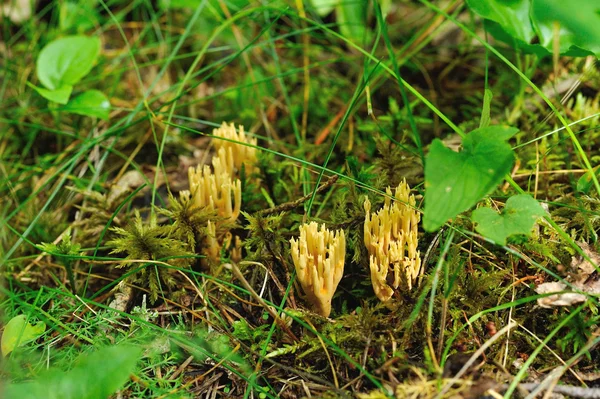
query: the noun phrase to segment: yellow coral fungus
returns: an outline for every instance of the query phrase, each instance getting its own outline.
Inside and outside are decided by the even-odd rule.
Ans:
[[[207,224],[206,235],[204,244],[203,248],[203,252],[207,257],[209,259],[216,262],[219,258],[221,247],[217,239],[216,225],[209,220]]]
[[[207,207],[212,210],[215,210],[219,216],[227,218],[231,221],[235,221],[239,215],[241,207],[241,181],[238,179],[232,180],[229,173],[225,172],[218,158],[213,159],[214,173],[208,165],[193,167],[189,167],[188,174],[191,196],[194,205],[198,207]]]
[[[221,173],[225,172],[226,173],[233,178],[235,175],[236,170],[235,169],[234,157],[230,148],[220,148],[217,152],[212,159],[213,168],[216,172],[217,170]]]
[[[229,146],[220,146],[212,159],[212,168],[206,164],[188,168],[188,175],[190,190],[181,192],[180,196],[183,201],[191,200],[193,205],[198,208],[205,208],[215,212],[221,219],[214,221],[209,221],[207,227],[207,234],[203,243],[204,248],[203,252],[211,262],[218,262],[221,249],[223,245],[223,239],[228,240],[227,248],[232,239],[230,233],[222,230],[228,229],[227,222],[236,222],[241,209],[242,194],[241,189],[241,180],[233,178],[237,170],[238,159],[235,152],[236,146],[244,146],[234,143]],[[225,137],[246,140],[243,130],[240,126],[241,135],[232,136],[235,131],[234,125],[228,126],[224,124],[221,129]],[[240,255],[240,249],[235,246],[236,256]],[[228,133],[228,128],[234,131]]]
[[[233,164],[237,171],[241,170],[242,164],[246,164],[246,168],[255,164],[257,159],[256,154],[256,150],[257,140],[246,136],[243,125],[239,125],[237,131],[233,123],[229,124],[223,122],[219,128],[213,130],[213,135],[216,137],[226,139],[213,139],[213,142],[218,152],[224,149],[225,153],[233,159]],[[244,145],[243,143],[248,144],[250,145]],[[235,174],[231,173],[232,177]]]
[[[317,222],[311,222],[300,227],[300,236],[298,240],[290,239],[291,251],[298,278],[309,302],[317,313],[325,317],[329,316],[331,309],[331,300],[343,274],[345,254],[345,237],[343,229],[333,232],[323,226],[319,229]]]
[[[404,282],[410,291],[418,276],[421,266],[420,254],[417,248],[418,239],[417,234],[420,215],[414,208],[416,202],[414,196],[410,195],[410,188],[404,180],[397,186],[394,196],[396,200],[392,202],[389,197],[385,198],[384,206],[377,212],[371,213],[371,204],[369,200],[365,200],[364,207],[366,212],[364,226],[364,240],[370,256],[370,267],[372,283],[375,293],[380,300],[385,302],[390,299],[394,291]],[[386,191],[389,196],[393,195],[389,186]]]

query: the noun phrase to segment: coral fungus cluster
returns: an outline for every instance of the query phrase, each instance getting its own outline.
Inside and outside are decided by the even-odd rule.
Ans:
[[[239,125],[237,131],[234,125],[223,122],[219,128],[213,130],[213,136],[217,139],[213,143],[217,151],[219,157],[224,156],[227,160],[231,159],[232,168],[229,170],[231,175],[234,175],[234,167],[236,172],[240,172],[244,164],[248,167],[253,167],[256,163],[257,159],[256,150],[257,140],[246,136],[243,126]]]
[[[234,223],[240,214],[242,198],[241,180],[236,177],[244,163],[252,167],[256,161],[256,149],[245,144],[256,146],[257,141],[246,136],[243,128],[240,124],[237,132],[234,125],[223,122],[220,128],[213,130],[213,136],[237,141],[213,140],[217,151],[212,160],[212,168],[208,165],[200,165],[188,168],[188,177],[190,190],[181,192],[180,197],[184,200],[189,198],[195,208],[215,212],[220,220],[209,221],[206,230],[207,236],[204,241],[204,253],[210,260],[218,261],[220,251],[224,244],[240,243],[239,237],[233,238],[225,225]]]
[[[369,252],[370,272],[375,295],[383,302],[387,302],[402,284],[410,290],[415,283],[421,268],[420,254],[417,249],[418,237],[418,226],[420,215],[415,208],[415,196],[410,194],[410,188],[404,180],[398,185],[392,198],[392,190],[388,187],[384,206],[377,212],[371,212],[371,204],[369,200],[365,200],[364,242]],[[331,303],[335,290],[341,279],[344,268],[345,246],[345,236],[343,230],[332,232],[322,225],[320,229],[316,222],[301,225],[299,240],[291,239],[291,252],[298,278],[309,303],[315,311],[323,316],[328,316],[331,311]]]
[[[345,254],[345,235],[343,230],[332,232],[322,225],[320,229],[316,221],[300,226],[300,236],[298,240],[291,238],[291,252],[298,278],[309,303],[318,314],[327,317],[331,312],[331,301],[335,291],[343,275]]]
[[[238,179],[232,179],[230,174],[226,171],[219,158],[213,158],[213,170],[207,165],[199,165],[195,168],[190,166],[188,173],[191,197],[194,205],[199,208],[207,208],[216,212],[219,216],[235,221],[239,215],[241,208],[241,181]]]
[[[410,195],[410,188],[404,180],[395,190],[394,201],[390,200],[392,193],[389,186],[386,191],[388,195],[385,199],[384,206],[378,211],[371,214],[371,202],[367,199],[364,204],[365,211],[364,234],[364,241],[370,256],[370,269],[373,288],[378,298],[382,301],[387,301],[392,297],[394,290],[398,289],[403,282],[410,291],[421,269],[421,260],[417,245],[418,240],[417,232],[420,215],[415,208],[415,200],[414,195]]]

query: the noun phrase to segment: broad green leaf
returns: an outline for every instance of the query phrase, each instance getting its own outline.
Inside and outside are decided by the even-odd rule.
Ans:
[[[53,90],[49,90],[44,88],[38,87],[28,82],[29,86],[33,88],[43,97],[50,101],[55,102],[59,104],[66,104],[70,97],[73,87],[74,86],[68,85],[62,86],[57,89]]]
[[[561,54],[577,56],[583,56],[593,54],[600,58],[600,0],[532,0],[532,20],[538,34],[540,42],[551,51],[555,33],[555,25],[558,24],[559,41]]]
[[[529,18],[530,0],[467,0],[468,6],[476,13],[485,19],[493,21],[499,24],[503,29],[507,33],[514,38],[521,40],[528,43],[534,38],[535,34]]]
[[[91,354],[80,355],[76,366],[66,373],[59,370],[52,370],[35,381],[31,382],[7,385],[2,394],[4,398],[53,399],[105,399],[109,397],[122,387],[134,370],[136,364],[140,357],[141,349],[123,345],[118,345],[113,347],[103,348]]]
[[[550,51],[539,43],[531,44],[523,40],[514,37],[504,30],[501,25],[494,21],[488,20],[484,20],[484,28],[496,39],[510,45],[515,48],[519,49],[528,54],[534,54],[539,57],[542,58],[551,54]]]
[[[464,138],[462,151],[456,153],[443,145],[441,141],[437,139],[431,144],[430,151],[426,159],[425,174],[425,204],[423,226],[426,231],[434,231],[442,225],[449,219],[468,209],[493,190],[510,170],[514,160],[514,154],[511,147],[506,141],[519,130],[515,128],[499,126],[490,126],[485,128],[480,128],[473,131]]]
[[[475,229],[484,236],[492,240],[497,244],[502,245],[506,245],[506,239],[512,235],[517,234],[529,235],[537,219],[545,215],[545,211],[537,200],[528,195],[523,194],[510,197],[507,201],[501,214],[488,207],[476,209],[472,215],[472,220],[476,225]]]
[[[600,57],[600,1],[593,0],[467,0],[469,7],[476,13],[485,19],[485,27],[495,38],[527,52],[542,56],[553,53],[556,33],[558,35],[559,51],[561,55],[574,56],[586,56],[592,54]],[[538,44],[533,40],[537,38]]]
[[[36,339],[45,332],[46,328],[45,323],[40,321],[35,325],[28,323],[26,315],[19,315],[14,317],[8,322],[3,331],[0,345],[2,354],[6,356],[14,350],[15,348],[28,342]]]
[[[87,116],[95,116],[103,119],[108,120],[110,108],[110,103],[107,97],[101,92],[97,90],[89,90],[82,93],[70,100],[66,106],[61,110]]]
[[[77,36],[69,36],[52,41],[43,48],[38,57],[36,64],[36,73],[41,83],[48,89],[53,90],[68,85],[74,85],[90,72],[100,52],[100,41],[97,37]]]

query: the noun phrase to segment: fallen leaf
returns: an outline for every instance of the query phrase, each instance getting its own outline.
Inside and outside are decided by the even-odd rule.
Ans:
[[[588,279],[588,277],[596,271],[596,267],[592,264],[600,265],[600,255],[588,244],[584,242],[576,242],[587,256],[594,263],[590,263],[589,261],[582,256],[575,256],[572,258],[571,265],[573,272],[577,273],[576,281],[584,281]]]
[[[567,284],[560,282],[550,282],[548,283],[543,283],[536,287],[535,291],[539,294],[556,293],[556,294],[537,299],[539,307],[548,308],[559,306],[570,306],[574,304],[584,302],[587,297],[583,294],[571,292],[561,292],[567,290]]]
[[[600,280],[593,280],[584,283],[580,281],[571,285],[575,288],[579,290],[583,293],[573,292],[561,292],[568,289],[566,283],[560,282],[552,282],[540,284],[535,290],[537,294],[555,293],[557,294],[537,299],[538,305],[542,307],[547,308],[558,306],[571,306],[577,303],[583,302],[587,299],[587,295],[596,295],[600,294]]]
[[[32,5],[35,3],[30,0],[11,0],[9,1],[5,1],[0,8],[0,18],[4,16],[9,18],[12,22],[16,24],[20,24],[27,20],[31,18],[32,12]]]

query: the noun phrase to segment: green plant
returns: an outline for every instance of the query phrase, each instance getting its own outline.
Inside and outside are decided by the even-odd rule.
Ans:
[[[18,315],[9,320],[8,322],[4,327],[1,340],[1,352],[4,357],[8,356],[15,348],[36,339],[46,331],[46,324],[41,321],[33,325],[28,322],[27,316],[23,315]]]
[[[36,64],[36,73],[40,82],[44,87],[38,87],[29,83],[41,96],[53,102],[65,105],[61,110],[88,116],[96,116],[104,119],[108,119],[110,103],[107,97],[101,92],[97,90],[89,90],[82,93],[70,100],[74,85],[80,82],[82,78],[89,74],[99,55],[101,46],[100,39],[96,37],[78,36],[68,36],[53,41],[44,47],[38,57]]]
[[[17,23],[12,12],[21,0],[1,4],[3,38],[0,74],[0,278],[0,312],[18,319],[26,343],[3,359],[0,374],[3,384],[38,392],[39,385],[74,396],[97,395],[93,377],[112,391],[98,394],[127,398],[256,397],[344,397],[376,392],[381,396],[459,396],[498,375],[494,362],[505,364],[530,356],[521,371],[513,370],[513,390],[526,373],[555,368],[554,352],[573,357],[564,361],[577,373],[594,367],[599,354],[594,329],[598,299],[593,293],[598,258],[600,130],[596,128],[600,79],[592,57],[570,59],[560,55],[597,53],[595,2],[547,0],[434,1],[282,0],[164,0],[145,2],[63,0],[54,7],[40,5]],[[423,257],[411,290],[398,288],[384,305],[374,295],[364,234],[365,197],[377,211],[390,197],[384,190],[405,180],[415,190],[410,212],[424,214],[427,230],[415,225],[412,249]],[[301,224],[314,222],[344,231],[347,246],[343,273],[332,302],[331,319],[303,310],[302,288],[291,260],[289,242]],[[219,182],[194,207],[192,197],[202,190],[189,179],[188,168],[218,163],[241,188],[241,199],[219,217],[207,208],[224,194]],[[70,375],[94,349],[121,343],[142,347],[134,367],[117,358],[121,381],[112,380],[111,362],[100,360]],[[448,394],[439,393],[458,360],[483,347],[487,353],[475,379],[464,375]],[[580,307],[540,310],[543,281],[576,291]],[[245,125],[249,137],[210,134],[224,122]],[[44,254],[37,243],[53,241],[71,227],[73,248],[48,247]],[[532,229],[535,218],[543,214],[536,200],[548,205],[548,214]],[[399,241],[396,228],[376,246]],[[508,321],[519,322],[504,346]],[[257,154],[240,165],[240,151]],[[28,336],[40,320],[47,329]],[[65,262],[77,269],[66,279]],[[39,86],[39,92],[23,84],[28,81]],[[3,333],[13,342],[12,327]]]
[[[600,319],[600,316],[594,315],[589,316],[582,313],[579,313],[568,321],[567,327],[568,327],[563,336],[557,340],[557,343],[563,352],[570,354],[576,353],[588,343],[593,334]],[[585,355],[589,361],[592,361],[592,354],[586,350]]]
[[[283,254],[283,250],[287,244],[287,240],[284,235],[283,222],[286,214],[282,212],[278,214],[264,216],[259,213],[252,215],[242,212],[243,216],[247,219],[248,223],[245,227],[248,232],[248,237],[245,241],[245,246],[251,255],[251,259],[259,259],[265,256],[272,257]]]
[[[600,21],[600,5],[592,1],[582,0],[575,0],[567,3],[559,0],[522,0],[510,1],[488,0],[468,0],[467,3],[471,9],[485,19],[487,30],[495,37],[527,52],[534,53],[541,56],[553,54],[557,43],[560,54],[568,56],[585,56],[593,54],[600,57],[600,28],[598,28]],[[539,44],[533,43],[536,38]]]
[[[112,347],[102,348],[90,353],[84,353],[76,360],[76,365],[73,369],[66,371],[53,368],[31,382],[9,384],[0,388],[3,398],[60,399],[104,399],[113,394],[125,384],[138,361],[141,351],[138,347],[123,345],[118,345]]]
[[[141,284],[143,288],[148,288],[150,292],[150,302],[155,303],[163,286],[169,289],[175,287],[176,282],[171,273],[171,269],[159,263],[165,263],[172,266],[185,267],[191,264],[194,254],[188,250],[188,244],[171,236],[171,228],[164,226],[158,225],[155,215],[151,215],[148,222],[144,222],[136,209],[133,222],[124,228],[112,227],[115,237],[106,244],[113,248],[111,253],[127,253],[126,257],[118,267],[124,267],[140,269],[128,277],[130,281]]]
[[[207,237],[208,233],[207,228],[207,223],[212,220],[222,219],[225,222],[224,218],[219,218],[216,212],[207,207],[201,208],[195,206],[189,195],[181,195],[179,198],[169,195],[169,208],[161,208],[157,211],[169,218],[171,223],[170,227],[171,231],[170,234],[175,238],[188,244],[188,248],[193,252],[197,249],[198,244],[203,244],[203,240]]]
[[[505,245],[508,237],[515,234],[520,234],[529,235],[537,219],[545,215],[546,213],[539,203],[529,195],[516,195],[508,199],[501,214],[499,214],[490,208],[484,207],[476,209],[472,215],[472,220],[476,225],[476,230],[481,234],[493,240],[496,244]]]
[[[62,31],[67,31],[74,30],[80,33],[90,29],[99,24],[99,16],[96,8],[97,4],[96,0],[89,1],[81,0],[70,0],[60,3],[59,18],[59,26]]]
[[[449,219],[468,209],[489,193],[492,192],[510,170],[514,161],[514,152],[506,141],[519,130],[514,127],[490,126],[474,130],[463,138],[462,151],[456,152],[444,146],[440,140],[434,140],[426,159],[425,176],[425,204],[423,226],[426,231],[434,231]]]
[[[47,243],[41,243],[39,246],[42,251],[52,254],[58,259],[60,260],[65,267],[71,287],[72,292],[76,293],[77,289],[72,265],[73,263],[73,257],[79,257],[81,254],[81,245],[72,242],[71,237],[71,230],[69,227],[63,234],[59,244]]]

